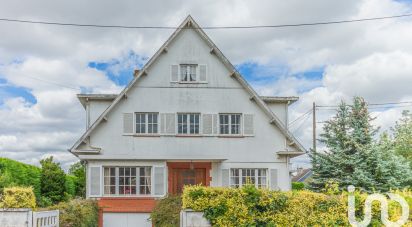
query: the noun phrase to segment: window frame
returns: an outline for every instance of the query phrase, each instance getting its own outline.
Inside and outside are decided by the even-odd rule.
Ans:
[[[198,64],[182,63],[183,64],[179,64],[178,73],[178,82],[181,83],[200,83],[200,76],[198,72]],[[194,72],[195,80],[191,81],[191,73],[189,73],[187,80],[183,80],[183,72],[182,68],[185,67],[187,68],[185,69],[190,71],[191,67],[194,67]]]
[[[268,174],[269,172],[267,168],[230,168],[229,171],[229,187],[235,188],[239,187],[243,187],[245,185],[244,180],[244,178],[248,177],[252,177],[244,174],[248,172],[249,171],[253,171],[253,184],[254,184],[256,188],[269,188],[269,182]],[[235,173],[237,170],[237,174],[234,175],[234,171]],[[264,178],[264,181],[260,180]],[[265,173],[263,174],[259,175],[261,174],[259,173]]]
[[[102,166],[103,172],[103,179],[102,186],[103,190],[102,197],[150,197],[155,196],[154,193],[154,166],[149,165],[139,166],[134,166],[127,165],[123,166]],[[124,183],[121,185],[120,182],[120,177],[124,177],[120,175],[120,168],[130,168],[130,171],[135,168],[136,176],[136,181],[134,185],[129,184],[129,186],[135,186],[136,190],[135,189],[135,194],[131,193],[125,194],[121,194],[121,186],[128,186]],[[140,182],[140,169],[142,168],[149,168],[150,170],[150,175],[146,175],[145,178],[150,177],[150,185],[147,185],[149,188],[150,193],[142,193],[140,190],[141,185]],[[104,179],[106,178],[105,171],[105,170],[109,168],[109,169],[114,168],[115,170],[115,185],[106,185]],[[114,186],[115,188],[115,192],[113,195],[112,193],[108,194],[106,193],[105,188],[107,187],[111,187]],[[131,171],[130,174],[131,176]]]
[[[176,127],[177,125],[176,135],[185,136],[200,136],[201,134],[201,113],[185,112],[181,112],[183,113],[177,113],[176,116]],[[179,118],[180,114],[182,116],[186,116],[185,122],[181,123],[179,123]],[[186,133],[183,133],[183,129],[182,127],[182,132],[180,132],[180,124],[184,125],[186,125]],[[192,124],[190,120],[191,120],[191,116],[194,116],[195,120],[197,115],[198,122],[196,124],[196,122]],[[197,124],[197,134],[195,130]],[[194,133],[191,133],[192,129],[194,130]]]
[[[160,128],[159,115],[161,115],[157,112],[134,112],[134,134],[137,135],[158,135],[161,133],[159,132]],[[137,120],[138,118],[137,116],[139,115],[144,115],[144,126],[145,132],[137,132],[139,122],[138,124]],[[156,122],[155,124],[152,117],[152,122],[149,122],[149,115],[156,116]],[[151,132],[149,132],[149,128],[150,124],[152,128],[152,132]],[[156,124],[156,128],[152,127]],[[154,132],[153,133],[154,129],[156,129],[156,132]],[[142,124],[141,122],[140,125]]]
[[[241,113],[219,113],[218,116],[219,126],[218,130],[218,134],[221,136],[240,136],[243,134],[242,131],[243,123],[242,125],[243,116],[242,118],[243,114]],[[221,116],[226,116],[228,117],[227,121],[228,122],[223,125],[228,127],[228,133],[222,133],[222,125]],[[232,121],[232,117],[234,117],[235,116],[239,116],[239,119],[237,124],[233,124]],[[238,133],[234,133],[232,132],[233,128],[234,125],[238,125]]]

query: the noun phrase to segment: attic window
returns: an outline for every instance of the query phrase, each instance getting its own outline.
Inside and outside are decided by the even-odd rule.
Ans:
[[[197,68],[197,65],[193,64],[181,64],[180,67],[180,81],[183,82],[196,82],[197,80],[196,72]]]

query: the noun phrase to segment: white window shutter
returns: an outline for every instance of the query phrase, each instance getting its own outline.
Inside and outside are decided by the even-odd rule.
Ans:
[[[202,117],[202,134],[205,135],[213,135],[213,114],[203,114]]]
[[[206,82],[207,80],[207,67],[208,66],[204,65],[200,64],[202,65],[198,65],[199,69],[199,81],[202,82]]]
[[[133,113],[123,113],[123,134],[132,134],[133,132],[134,125],[133,118]]]
[[[101,167],[99,166],[89,167],[89,196],[92,197],[100,197],[101,195],[101,172],[102,174]]]
[[[166,135],[174,135],[175,133],[176,124],[175,123],[176,119],[176,115],[173,113],[161,113],[160,115],[161,119],[160,123],[161,125],[160,130],[161,128],[160,133]]]
[[[154,167],[154,195],[161,196],[163,196],[165,193],[165,167]]]
[[[244,114],[243,117],[243,132],[244,136],[253,136],[254,134],[254,118],[253,114]]]
[[[229,185],[229,169],[222,169],[222,187],[228,187]]]
[[[273,190],[279,190],[278,183],[278,170],[276,169],[270,169],[270,189]]]
[[[171,82],[178,82],[179,80],[179,65],[171,65]]]
[[[216,135],[218,134],[219,125],[218,118],[218,114],[213,114],[213,124],[212,131],[213,129],[213,134]]]

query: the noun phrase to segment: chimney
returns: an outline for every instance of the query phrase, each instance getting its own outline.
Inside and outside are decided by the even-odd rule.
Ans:
[[[139,69],[135,69],[134,72],[133,76],[136,77],[138,76],[136,75],[138,75],[140,70]]]

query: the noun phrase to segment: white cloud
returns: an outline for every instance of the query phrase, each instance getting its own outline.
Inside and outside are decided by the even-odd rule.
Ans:
[[[78,28],[0,22],[2,34],[0,41],[0,77],[7,80],[8,85],[27,88],[38,101],[34,105],[19,98],[7,97],[1,91],[0,122],[0,149],[1,155],[32,163],[51,152],[67,163],[71,162],[72,155],[65,151],[84,129],[84,111],[75,96],[79,87],[87,87],[91,92],[114,93],[121,89],[100,71],[86,67],[90,61],[108,61],[121,58],[123,64],[110,68],[114,73],[125,67],[134,67],[133,62],[129,62],[126,56],[131,52],[150,57],[161,45],[173,31],[169,30]],[[337,104],[342,98],[350,101],[352,95],[360,95],[372,102],[411,100],[412,96],[407,85],[411,83],[412,63],[412,45],[411,20],[407,18],[390,20],[310,27],[248,30],[210,30],[206,31],[225,54],[235,64],[254,62],[267,66],[267,71],[257,71],[255,77],[270,77],[277,74],[276,83],[265,84],[257,82],[253,84],[260,93],[267,95],[301,95],[300,101],[292,106],[290,119],[294,119],[311,107],[313,101],[325,105]],[[411,5],[405,2],[387,0],[311,1],[261,1],[257,4],[251,1],[197,1],[183,2],[179,0],[139,2],[130,0],[122,1],[57,1],[47,0],[42,2],[5,0],[0,8],[0,15],[6,18],[96,24],[153,25],[177,26],[189,13],[203,26],[222,26],[283,24],[338,20],[393,15],[412,11]],[[383,111],[376,121],[378,125],[390,126],[399,115],[400,109]],[[305,71],[325,67],[324,79],[310,79],[296,75]],[[296,133],[306,146],[310,146],[310,119]],[[326,119],[332,112],[319,112],[319,119]]]

